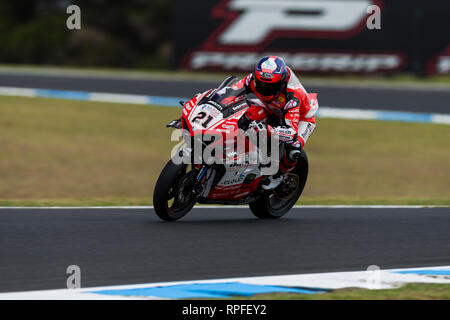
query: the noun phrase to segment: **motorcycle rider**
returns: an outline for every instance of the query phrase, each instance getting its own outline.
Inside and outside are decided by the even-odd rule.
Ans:
[[[294,169],[303,147],[316,127],[315,114],[318,108],[317,98],[311,99],[294,72],[289,68],[281,57],[275,56],[268,56],[261,59],[256,65],[254,71],[229,88],[236,91],[236,95],[242,94],[243,90],[245,94],[254,93],[259,100],[252,100],[252,104],[241,119],[239,123],[246,123],[248,128],[242,129],[266,130],[271,134],[275,134],[286,144],[286,150],[281,158],[279,170],[275,175],[271,176],[263,183],[262,188],[266,190],[274,189],[282,182],[284,175]]]
[[[262,185],[263,189],[270,190],[278,186],[283,179],[284,174],[292,170],[295,166],[301,150],[316,127],[315,114],[318,108],[317,99],[310,100],[307,92],[291,69],[287,66],[282,58],[275,56],[268,56],[263,58],[256,64],[254,72],[250,74],[232,86],[233,90],[245,88],[248,93],[253,92],[262,103],[251,105],[243,117],[251,121],[249,127],[257,130],[266,129],[261,127],[260,123],[265,123],[268,131],[272,134],[277,134],[280,140],[286,143],[286,150],[280,162],[280,169],[277,174],[270,176],[268,181]],[[276,126],[271,125],[270,117],[274,117],[279,120],[274,122]]]

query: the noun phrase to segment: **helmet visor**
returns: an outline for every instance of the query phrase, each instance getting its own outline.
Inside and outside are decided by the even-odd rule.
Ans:
[[[257,92],[263,96],[277,96],[281,91],[282,83],[280,82],[271,83],[263,82],[257,79],[255,79],[255,88]]]

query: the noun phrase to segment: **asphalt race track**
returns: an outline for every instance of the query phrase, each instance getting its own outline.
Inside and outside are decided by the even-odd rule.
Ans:
[[[450,208],[295,208],[280,220],[268,221],[255,219],[247,208],[197,208],[177,223],[168,223],[160,221],[151,209],[44,209],[0,209],[0,292],[64,288],[68,275],[65,271],[69,265],[78,265],[81,269],[81,286],[85,288],[93,286],[131,284],[178,280],[193,280],[218,278],[341,271],[364,270],[370,265],[377,265],[381,268],[420,267],[446,265],[450,264]]]
[[[178,97],[189,97],[198,92],[217,87],[219,83],[208,81],[166,80],[131,77],[101,77],[66,75],[42,75],[21,73],[19,74],[0,72],[0,86],[48,89],[133,94]],[[450,107],[447,102],[450,101],[450,89],[439,88],[431,89],[384,87],[359,87],[331,85],[315,85],[309,86],[305,83],[306,90],[319,93],[319,101],[321,106],[340,108],[351,108],[416,112],[450,114]]]

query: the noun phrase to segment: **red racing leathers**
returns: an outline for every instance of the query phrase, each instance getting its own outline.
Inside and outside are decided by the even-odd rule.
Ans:
[[[274,132],[279,136],[280,140],[295,148],[299,148],[303,147],[315,128],[316,127],[315,116],[318,106],[316,95],[309,95],[291,69],[288,68],[287,86],[276,99],[269,103],[258,100],[247,110],[246,114],[249,119],[260,122],[267,122],[268,117],[275,115],[280,120],[281,124],[272,128],[268,123],[268,131]],[[250,74],[231,87],[234,89],[241,89],[245,87],[248,92],[254,91],[255,84],[253,78],[253,74]],[[285,172],[290,171],[295,164],[288,160],[285,154],[279,168]]]
[[[272,134],[277,134],[280,140],[286,143],[293,149],[297,149],[302,148],[316,127],[315,114],[318,108],[318,102],[315,94],[308,94],[296,76],[290,68],[287,68],[288,72],[287,83],[286,87],[276,99],[269,103],[256,99],[251,99],[252,104],[245,114],[250,121],[254,121],[266,123],[268,131]],[[253,73],[249,75],[232,85],[230,89],[235,90],[238,95],[244,91],[248,93],[254,92],[254,86]],[[285,153],[280,164],[280,171],[287,172],[294,168],[296,162],[291,162]],[[214,92],[210,90],[204,93],[196,95],[187,105],[195,105],[203,97]],[[279,119],[279,123],[272,127],[267,121],[272,115]]]

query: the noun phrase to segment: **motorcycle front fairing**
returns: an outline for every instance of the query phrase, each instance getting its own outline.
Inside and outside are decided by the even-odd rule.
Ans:
[[[189,130],[191,139],[198,137],[203,139],[205,135],[213,135],[221,137],[220,141],[216,140],[209,144],[222,144],[224,153],[223,164],[217,164],[210,166],[221,173],[212,179],[216,180],[213,187],[206,186],[204,194],[202,194],[203,200],[209,203],[216,201],[229,201],[242,200],[256,190],[262,178],[258,164],[248,164],[242,158],[249,157],[246,153],[247,150],[231,149],[227,143],[227,134],[234,136],[239,133],[238,121],[249,107],[244,91],[238,91],[227,87],[220,90],[212,92],[208,92],[185,104],[183,109],[182,122],[183,129]],[[247,139],[243,135],[242,139]],[[198,202],[202,202],[201,198]]]

